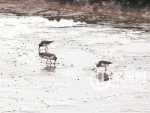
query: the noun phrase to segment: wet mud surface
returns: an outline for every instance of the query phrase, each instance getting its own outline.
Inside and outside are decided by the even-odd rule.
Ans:
[[[135,113],[139,112],[146,113],[150,111],[149,104],[150,96],[150,76],[149,78],[150,70],[150,52],[149,25],[148,23],[128,24],[125,21],[120,24],[101,23],[95,24],[88,24],[84,22],[75,22],[72,20],[61,19],[60,21],[54,20],[50,21],[46,18],[40,15],[41,11],[35,17],[35,12],[30,15],[23,11],[17,16],[9,12],[6,12],[6,9],[1,6],[0,23],[0,68],[1,66],[0,75],[0,113],[47,113],[52,112],[63,113],[61,112],[70,113],[82,112],[91,113],[91,112],[98,113],[100,112],[109,113],[113,112],[118,113],[130,112]],[[118,77],[125,81],[125,72],[132,73],[141,72],[145,74],[146,78],[144,83],[140,82],[133,87],[127,87],[134,85],[132,82],[126,83],[119,81],[112,82],[109,88],[103,91],[95,90],[90,80],[90,76],[96,76],[95,65],[100,60],[106,60],[114,63],[108,67],[108,73],[112,72],[114,77]],[[48,46],[48,53],[54,53],[58,58],[56,63],[56,67],[50,66],[46,67],[46,60],[39,57],[38,49],[38,45],[42,40],[51,40],[55,41]],[[44,48],[42,48],[42,52],[44,52]],[[117,85],[119,87],[111,87]],[[67,19],[70,18],[66,16]],[[123,25],[128,25],[127,27]]]

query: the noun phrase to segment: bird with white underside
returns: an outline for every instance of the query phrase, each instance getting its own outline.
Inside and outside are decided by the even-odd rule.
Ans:
[[[46,64],[48,67],[48,61],[50,61],[50,66],[52,64],[51,60],[54,60],[54,64],[53,62],[54,66],[55,66],[57,58],[55,54],[47,53],[39,53],[39,56],[42,58],[47,59]]]
[[[52,43],[53,42],[55,41],[49,41],[43,40],[45,41],[41,41],[41,43],[39,45],[39,50],[38,48],[39,52],[41,47],[45,47],[45,49],[46,53],[48,49],[48,45]]]
[[[104,67],[105,69],[105,73],[107,69],[106,68],[107,67],[111,64],[113,63],[111,62],[102,60],[98,62],[96,66],[97,68],[102,67]]]

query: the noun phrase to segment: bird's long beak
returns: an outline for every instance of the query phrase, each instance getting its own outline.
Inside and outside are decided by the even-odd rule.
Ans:
[[[38,52],[39,50],[39,54],[40,56],[40,51],[41,51],[39,47]]]
[[[95,63],[96,67],[97,67],[97,65],[99,64]]]
[[[96,72],[98,73],[98,68],[96,68]]]
[[[38,50],[39,50],[40,53],[40,45]]]

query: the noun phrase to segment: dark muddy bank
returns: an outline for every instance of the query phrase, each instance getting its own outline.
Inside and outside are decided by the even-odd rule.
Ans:
[[[49,20],[55,20],[59,21],[62,19],[73,19],[76,23],[76,21],[85,22],[89,24],[110,24],[116,27],[116,26],[121,28],[132,29],[143,29],[142,26],[139,25],[142,23],[150,23],[150,19],[149,18],[148,13],[141,14],[136,12],[134,15],[134,13],[124,12],[121,11],[121,8],[116,11],[114,10],[110,11],[108,7],[100,6],[104,9],[95,9],[98,11],[94,11],[92,10],[96,7],[91,5],[87,6],[79,6],[75,5],[61,4],[54,2],[49,2],[47,3],[43,0],[37,0],[23,1],[21,0],[19,3],[18,0],[14,1],[9,1],[1,0],[0,9],[0,13],[6,13],[13,14],[17,16],[41,16],[48,19]],[[144,31],[149,32],[149,28]],[[134,24],[134,28],[133,26]]]
[[[80,6],[88,4],[88,5],[99,4],[97,5],[102,5],[103,3],[110,4],[108,3],[113,3],[114,5],[118,5],[118,4],[122,7],[129,7],[134,8],[138,7],[139,8],[143,8],[149,6],[150,6],[150,1],[148,0],[45,0],[45,2],[54,2],[52,1],[57,2],[59,2],[61,4],[65,4],[69,3],[71,5],[80,5]]]

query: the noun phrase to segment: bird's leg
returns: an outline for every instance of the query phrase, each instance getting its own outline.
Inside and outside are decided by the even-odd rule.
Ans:
[[[41,51],[39,47],[39,56]]]
[[[55,67],[56,60],[54,61],[54,65]]]
[[[50,67],[52,63],[50,59]]]
[[[46,63],[48,67],[48,58],[46,62]]]
[[[97,66],[96,70],[97,74],[99,72],[99,68]]]
[[[96,78],[98,78],[100,71],[100,70],[97,66],[96,71]]]
[[[98,69],[97,67],[96,71],[97,75],[96,73],[96,79],[98,76]]]
[[[40,46],[38,50],[40,53]]]
[[[48,48],[49,47],[45,46],[45,52],[47,53]]]
[[[107,70],[105,66],[105,74]]]
[[[45,47],[45,53],[47,53],[47,47]]]

